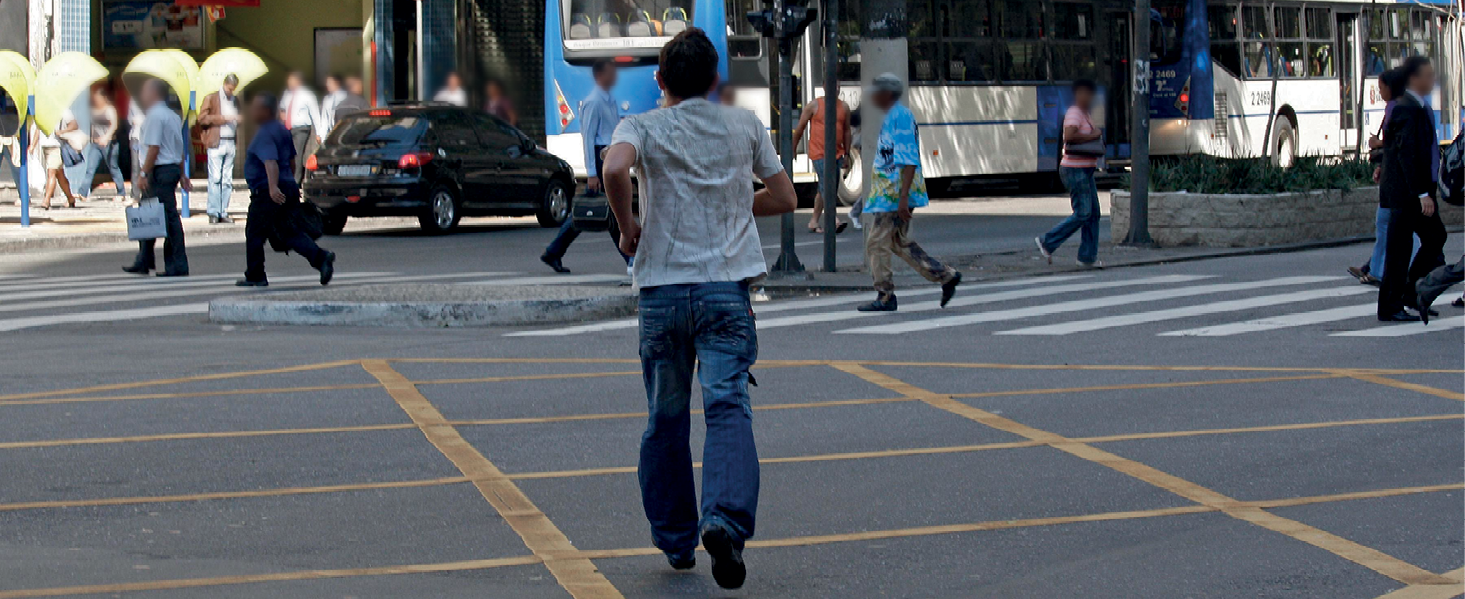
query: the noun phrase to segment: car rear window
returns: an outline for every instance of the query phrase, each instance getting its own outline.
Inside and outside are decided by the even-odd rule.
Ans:
[[[348,117],[335,128],[328,141],[329,144],[351,146],[369,145],[382,147],[415,145],[427,128],[425,120],[413,115],[396,115],[382,116],[358,115]]]

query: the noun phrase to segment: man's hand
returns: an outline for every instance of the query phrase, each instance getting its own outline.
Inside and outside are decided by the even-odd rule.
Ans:
[[[639,224],[633,220],[629,222],[618,222],[620,233],[619,247],[622,253],[631,256],[635,255],[638,247],[641,235],[641,228]]]
[[[898,218],[903,222],[908,223],[912,221],[913,217],[913,213],[910,207],[908,198],[902,198],[898,204],[897,213]]]
[[[1421,210],[1421,214],[1426,217],[1430,217],[1434,216],[1436,210],[1434,201],[1431,197],[1425,196],[1420,197]]]
[[[1381,167],[1376,167],[1373,171],[1372,178],[1375,183],[1379,183],[1381,180]]]
[[[284,193],[276,186],[271,186],[269,189],[269,193],[272,200],[277,204],[283,205],[287,199]]]
[[[590,176],[587,180],[587,190],[591,193],[598,193],[601,188],[600,178],[597,176]]]
[[[150,175],[147,173],[143,173],[138,179],[135,185],[144,195],[150,191]]]

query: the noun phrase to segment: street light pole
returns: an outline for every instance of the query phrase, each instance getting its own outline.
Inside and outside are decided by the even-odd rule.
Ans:
[[[838,75],[837,71],[838,55],[837,46],[838,0],[825,0],[825,49],[823,55],[825,70],[824,93],[824,140],[825,155],[823,172],[819,173],[821,184],[821,193],[825,207],[824,218],[824,259],[823,270],[828,273],[837,271],[836,245],[839,167],[837,137],[839,124],[838,111]]]
[[[1136,0],[1134,19],[1134,45],[1132,106],[1134,112],[1131,135],[1131,161],[1130,228],[1123,243],[1131,245],[1153,245],[1148,229],[1148,181],[1150,177],[1149,135],[1150,123],[1150,18],[1151,0]]]
[[[773,34],[777,45],[778,77],[778,99],[777,146],[785,172],[792,176],[794,146],[792,137],[793,87],[792,62],[793,40],[787,26],[787,2],[783,0],[774,0]],[[781,216],[781,253],[773,267],[774,275],[786,275],[802,273],[806,270],[795,253],[795,221],[793,213],[786,213]]]

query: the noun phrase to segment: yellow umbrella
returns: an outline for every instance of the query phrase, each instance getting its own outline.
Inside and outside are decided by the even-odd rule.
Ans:
[[[199,90],[194,84],[198,78],[199,66],[196,60],[185,51],[176,49],[161,49],[157,51],[172,57],[184,68],[188,75],[188,90],[178,92],[181,99],[189,110],[197,110],[197,98],[191,98],[190,94]],[[194,100],[191,104],[190,99]]]
[[[239,48],[227,48],[217,52],[203,62],[195,83],[195,89],[202,93],[211,93],[221,87],[225,77],[230,74],[237,75],[241,89],[268,72],[268,68],[262,59],[250,51]]]
[[[187,62],[180,62],[175,55],[170,52],[161,50],[147,50],[138,55],[124,68],[124,73],[145,75],[160,79],[167,83],[183,104],[184,117],[189,111],[188,100],[192,85],[193,74],[188,65],[192,63],[192,59],[188,57]]]
[[[64,52],[47,62],[36,76],[34,93],[35,99],[35,124],[45,134],[51,134],[59,123],[60,117],[71,105],[76,98],[95,82],[107,77],[108,70],[90,56],[79,52]]]
[[[28,105],[27,98],[32,93],[35,80],[35,72],[28,59],[14,51],[0,51],[0,89],[7,93],[17,105],[19,121],[23,123],[28,115]]]

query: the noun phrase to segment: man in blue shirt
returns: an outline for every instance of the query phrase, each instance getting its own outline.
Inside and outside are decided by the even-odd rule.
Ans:
[[[603,163],[603,152],[611,143],[612,136],[620,122],[620,112],[610,91],[617,81],[616,64],[608,60],[599,60],[592,68],[597,88],[581,103],[579,117],[587,174],[587,194],[596,195],[601,192],[600,170]],[[574,226],[573,219],[567,218],[557,236],[549,245],[541,257],[542,261],[558,273],[570,273],[561,261],[569,248],[581,232]],[[613,242],[619,244],[619,230],[612,215],[609,230]],[[631,258],[622,252],[627,265],[631,265]]]
[[[904,81],[890,72],[877,77],[866,91],[870,101],[879,109],[886,112],[881,129],[871,177],[871,190],[863,211],[871,215],[872,221],[866,236],[866,251],[877,295],[876,300],[857,309],[864,312],[892,312],[898,310],[890,262],[892,252],[898,255],[927,280],[942,284],[941,306],[946,307],[962,278],[960,273],[932,257],[909,237],[914,209],[928,205],[926,186],[921,170],[919,139],[914,115],[900,100],[905,90]]]
[[[327,285],[333,277],[335,254],[320,248],[310,236],[296,225],[300,203],[300,189],[294,178],[292,165],[297,156],[291,133],[278,119],[278,102],[271,94],[261,94],[251,103],[251,116],[257,127],[256,133],[248,148],[245,163],[245,177],[250,190],[250,203],[245,233],[247,267],[244,278],[235,284],[242,287],[268,287],[265,269],[265,243],[272,238],[304,257],[320,272],[320,284]]]

